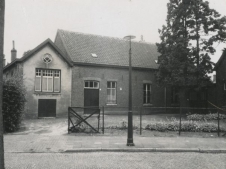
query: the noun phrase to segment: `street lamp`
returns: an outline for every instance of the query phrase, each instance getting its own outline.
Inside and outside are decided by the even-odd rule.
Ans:
[[[127,142],[127,146],[134,146],[133,139],[133,125],[132,104],[132,72],[131,57],[132,53],[131,48],[131,40],[135,38],[135,36],[131,35],[127,35],[129,36],[125,36],[124,39],[129,41],[130,42],[129,57],[129,100],[128,121],[128,129]]]

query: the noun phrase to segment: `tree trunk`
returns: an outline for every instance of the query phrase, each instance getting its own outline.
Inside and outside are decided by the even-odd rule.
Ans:
[[[5,5],[5,0],[0,0],[0,169],[4,169],[4,151],[3,128],[3,118],[2,109],[3,89],[3,58],[4,40],[4,23]]]

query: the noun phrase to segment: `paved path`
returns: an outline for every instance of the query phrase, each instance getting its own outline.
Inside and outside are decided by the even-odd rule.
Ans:
[[[5,165],[7,169],[226,169],[226,154],[217,154],[195,153],[160,153],[138,152],[133,153],[129,152],[94,152],[90,153],[5,153],[6,160]]]
[[[42,152],[46,153],[59,152],[68,152],[91,151],[138,151],[142,152],[149,151],[165,152],[169,151],[174,152],[208,152],[226,153],[226,138],[204,138],[182,137],[150,137],[134,136],[134,140],[135,146],[131,147],[126,146],[127,136],[106,136],[102,135],[86,136],[77,136],[73,134],[57,135],[50,135],[52,136],[45,135],[31,134],[29,135],[5,135],[4,138],[5,152],[27,152],[25,153],[36,152],[40,153]]]

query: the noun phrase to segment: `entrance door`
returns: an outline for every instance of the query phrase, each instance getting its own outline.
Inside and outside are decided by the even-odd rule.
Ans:
[[[99,107],[99,89],[84,89],[84,107],[95,107]],[[91,113],[95,111],[95,109],[89,108],[91,109],[87,109],[85,108],[84,113]]]
[[[39,99],[38,102],[38,117],[56,117],[56,99]]]

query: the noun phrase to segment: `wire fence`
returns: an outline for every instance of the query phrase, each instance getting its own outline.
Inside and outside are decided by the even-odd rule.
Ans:
[[[226,130],[226,110],[217,107],[211,108],[203,108],[181,107],[133,107],[133,128],[135,132],[141,135],[144,133],[142,132],[150,131],[167,132],[172,131],[178,133],[179,136],[181,133],[196,132],[202,132],[215,133],[220,137],[221,133],[225,134]],[[70,110],[68,114],[68,121],[69,125],[68,130],[77,129],[77,131],[96,132],[103,133],[103,134],[111,132],[127,131],[128,117],[128,107],[113,107],[105,106],[103,107],[97,107],[93,108],[87,107],[77,107],[69,108]],[[72,122],[72,118],[71,110],[75,110],[74,111],[81,116]],[[79,129],[84,128],[81,130]]]

